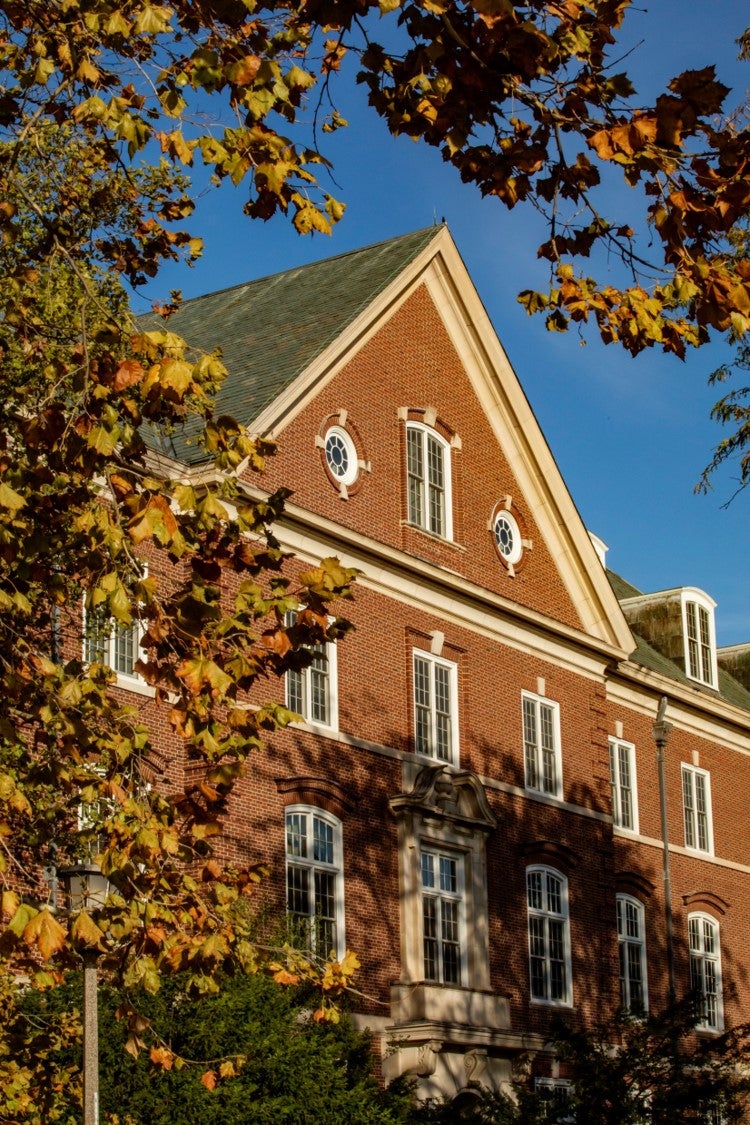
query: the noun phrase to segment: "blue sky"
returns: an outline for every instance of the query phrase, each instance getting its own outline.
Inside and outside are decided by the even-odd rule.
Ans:
[[[694,352],[685,363],[652,350],[635,359],[591,336],[584,347],[576,334],[548,334],[541,318],[529,318],[516,302],[517,291],[545,283],[534,253],[542,237],[533,214],[519,206],[511,213],[495,200],[484,200],[431,150],[403,138],[393,139],[366,105],[363,90],[349,88],[340,106],[351,127],[323,141],[335,165],[335,182],[323,186],[348,206],[332,237],[299,238],[283,218],[255,224],[242,216],[243,188],[203,196],[193,228],[207,243],[202,261],[191,271],[164,271],[148,296],[165,296],[173,286],[192,296],[364,245],[445,220],[525,390],[585,524],[609,545],[608,564],[645,592],[687,584],[702,588],[715,599],[719,645],[750,641],[750,600],[746,572],[750,549],[750,494],[739,495],[727,509],[723,505],[735,490],[731,471],[720,475],[708,497],[694,494],[694,486],[722,433],[707,415],[718,394],[706,385],[706,376],[731,354],[720,342]],[[714,0],[709,4],[688,4],[683,0],[656,0],[628,15],[624,45],[633,51],[618,69],[628,69],[644,99],[657,94],[677,72],[714,63],[736,103],[750,85],[750,65],[737,61],[735,40],[750,20],[746,0]],[[617,196],[623,210],[635,216],[636,195],[625,190]]]

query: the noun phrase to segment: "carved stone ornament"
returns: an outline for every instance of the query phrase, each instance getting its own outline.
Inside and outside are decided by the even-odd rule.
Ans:
[[[474,1086],[481,1085],[488,1065],[488,1058],[486,1050],[478,1049],[474,1049],[467,1052],[464,1057],[464,1064],[466,1084]]]
[[[442,819],[475,831],[488,832],[496,827],[496,820],[488,804],[484,788],[477,775],[471,770],[455,770],[445,765],[438,764],[426,766],[419,772],[410,791],[396,795],[390,801],[391,808],[397,816],[410,812]]]

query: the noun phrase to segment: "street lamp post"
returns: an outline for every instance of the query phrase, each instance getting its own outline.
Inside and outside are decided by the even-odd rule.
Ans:
[[[665,695],[660,700],[656,720],[652,729],[657,752],[657,760],[660,802],[661,825],[663,849],[663,874],[664,896],[669,994],[670,1003],[674,1004],[676,996],[673,924],[668,822],[667,817],[667,801],[665,759],[665,752],[671,728],[671,724],[666,721],[667,699]]]
[[[83,1125],[99,1125],[99,1098],[97,965],[99,950],[87,949],[82,954],[83,972]],[[66,868],[60,868],[57,873],[66,890],[70,912],[74,913],[89,906],[97,907],[103,905],[107,894],[107,879],[96,864],[82,863]]]

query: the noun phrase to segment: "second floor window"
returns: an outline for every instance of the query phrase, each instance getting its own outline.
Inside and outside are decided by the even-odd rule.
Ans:
[[[710,779],[707,772],[696,767],[682,765],[682,781],[685,847],[712,854],[713,848],[710,800]]]
[[[423,932],[424,969],[425,979],[442,983],[460,985],[462,980],[463,879],[462,858],[456,854],[424,848],[421,853],[422,908]]]
[[[455,664],[427,653],[413,652],[413,680],[415,747],[416,752],[457,765],[456,675],[457,671]]]
[[[84,660],[88,663],[96,662],[106,665],[119,675],[132,678],[138,678],[133,666],[140,657],[139,646],[141,628],[138,622],[126,626],[113,621],[107,614],[96,611],[84,613],[84,629],[83,652]]]
[[[621,996],[622,1008],[634,1013],[644,1013],[647,1009],[646,966],[644,911],[641,903],[627,895],[618,895],[616,900]]]
[[[319,955],[325,957],[332,953],[339,955],[343,952],[343,904],[341,823],[335,817],[318,809],[296,806],[286,810],[286,860],[287,910],[300,929],[303,941]]]
[[[307,722],[333,728],[337,726],[336,645],[327,643],[311,646],[313,657],[311,664],[301,670],[291,670],[286,673],[286,706],[301,716]],[[286,623],[289,627],[294,624],[295,614],[291,613],[286,616]]]
[[[571,993],[571,964],[567,879],[558,872],[545,867],[532,867],[527,870],[527,892],[530,989],[532,999],[555,1004],[569,1004]]]
[[[698,913],[689,915],[688,923],[691,987],[697,998],[700,1006],[699,1019],[696,1026],[704,1030],[720,1031],[723,1027],[723,1010],[721,988],[721,971],[719,925],[711,916]]]
[[[609,744],[610,772],[612,792],[612,813],[615,826],[636,832],[638,828],[635,780],[635,757],[634,748],[631,744],[612,738]]]
[[[406,429],[407,485],[407,516],[408,522],[444,538],[451,538],[452,528],[450,501],[450,446],[439,434],[421,424],[409,423]]]
[[[561,773],[559,719],[559,709],[557,703],[524,692],[522,700],[523,735],[526,788],[553,796],[561,796]]]

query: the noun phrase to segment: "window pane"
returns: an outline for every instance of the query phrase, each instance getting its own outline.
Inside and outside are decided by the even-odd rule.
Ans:
[[[533,700],[523,697],[523,730],[526,772],[526,783],[528,787],[535,789],[539,788],[540,783],[537,766],[537,737],[536,708]]]
[[[424,495],[424,475],[423,438],[422,431],[414,428],[407,428],[407,463],[408,521],[419,526],[425,526]]]
[[[135,626],[128,626],[116,625],[114,635],[113,669],[123,675],[132,675],[135,662]]]
[[[286,674],[286,694],[287,698],[286,702],[289,709],[299,714],[304,715],[303,683],[303,677],[301,672],[295,671],[288,671]]]
[[[333,864],[334,860],[334,833],[333,826],[318,817],[313,817],[313,861],[322,863]]]

